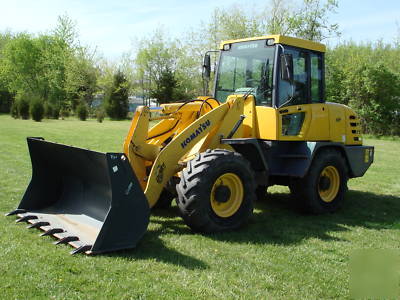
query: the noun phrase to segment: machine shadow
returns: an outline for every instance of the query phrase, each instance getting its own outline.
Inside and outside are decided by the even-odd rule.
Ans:
[[[343,240],[335,237],[334,232],[347,231],[351,227],[361,227],[378,230],[396,228],[400,228],[400,197],[375,194],[370,192],[352,191],[348,191],[343,207],[335,213],[323,215],[313,215],[302,213],[296,208],[296,204],[289,194],[270,194],[263,200],[256,202],[254,216],[247,226],[241,230],[236,232],[224,233],[211,235],[210,237],[217,240],[239,243],[251,243],[260,244],[264,243],[285,244],[295,244],[300,242],[305,239],[316,238],[323,240]]]
[[[265,243],[288,244],[298,243],[305,239],[316,238],[323,240],[340,240],[332,232],[348,231],[348,227],[361,227],[380,230],[381,229],[400,228],[400,197],[387,195],[382,195],[369,192],[349,191],[346,196],[345,202],[342,208],[335,213],[322,215],[313,215],[301,213],[290,195],[281,193],[269,194],[263,199],[256,202],[254,216],[246,226],[238,231],[204,235],[212,239],[237,243],[250,243],[261,244]],[[186,226],[182,227],[183,222],[179,219],[164,219],[160,222],[163,227],[178,234],[186,233],[190,230]],[[170,210],[166,216],[172,215]]]
[[[305,239],[316,238],[323,240],[343,240],[334,236],[334,232],[348,231],[350,227],[361,227],[378,230],[396,228],[400,229],[400,197],[387,195],[381,195],[369,192],[348,191],[345,203],[337,213],[322,215],[310,215],[299,212],[289,194],[276,193],[267,195],[266,199],[258,201],[255,205],[254,217],[245,227],[237,231],[204,235],[204,237],[215,240],[233,243],[276,244],[287,245],[299,243]],[[204,269],[208,267],[205,263],[193,257],[185,255],[170,247],[166,246],[160,237],[167,234],[181,235],[194,234],[183,222],[180,218],[176,218],[179,212],[175,206],[167,210],[154,212],[155,217],[151,221],[157,228],[148,231],[138,246],[134,249],[110,254],[124,257],[130,260],[150,258],[177,265],[190,269]]]
[[[184,225],[180,218],[177,218],[179,212],[175,206],[167,210],[157,210],[151,213],[156,217],[151,217],[151,223],[157,226],[150,226],[156,228],[150,228],[139,243],[134,249],[129,249],[107,254],[109,256],[116,256],[124,258],[128,260],[134,260],[155,259],[159,261],[193,270],[196,269],[207,269],[208,265],[196,258],[182,253],[171,247],[168,247],[160,237],[167,234],[191,234],[190,229]]]

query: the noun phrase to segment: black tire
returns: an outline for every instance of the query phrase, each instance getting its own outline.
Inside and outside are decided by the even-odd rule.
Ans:
[[[306,176],[300,179],[293,180],[289,186],[294,199],[305,212],[316,214],[330,213],[334,212],[340,208],[344,201],[344,197],[347,190],[347,185],[348,177],[346,163],[340,152],[334,149],[323,149],[315,156]],[[327,170],[334,175],[337,179],[332,182],[326,174]]]
[[[182,171],[180,183],[177,186],[177,194],[178,192],[177,204],[184,222],[193,230],[197,232],[207,233],[234,230],[238,228],[242,225],[249,219],[253,212],[253,203],[256,197],[255,192],[255,178],[249,162],[238,153],[230,151],[218,149],[214,149],[198,154],[193,160],[189,161],[186,168]],[[215,183],[223,176],[231,176],[232,172],[241,183],[242,198],[231,216],[222,217],[215,212],[213,208],[214,204],[228,203],[231,199],[231,190],[222,183],[215,188]],[[227,187],[229,191],[223,196],[215,191],[219,188],[225,191]],[[226,200],[222,201],[222,197],[227,197]]]

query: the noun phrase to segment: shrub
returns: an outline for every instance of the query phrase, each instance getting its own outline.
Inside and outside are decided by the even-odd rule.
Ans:
[[[53,109],[52,105],[47,102],[45,102],[44,105],[44,117],[49,119],[50,118],[52,117],[53,113]]]
[[[18,108],[18,104],[17,100],[14,100],[11,105],[10,112],[11,116],[16,119],[20,117],[19,115]]]
[[[61,109],[59,105],[54,105],[53,108],[52,115],[50,116],[54,119],[59,119],[60,115],[60,111]]]
[[[59,114],[60,114],[62,119],[67,118],[70,116],[70,112],[68,108],[66,107],[62,107],[60,110]]]
[[[101,108],[97,110],[96,113],[96,118],[99,123],[102,123],[103,119],[104,121],[105,113],[104,109]]]
[[[77,106],[76,111],[78,117],[81,121],[85,121],[87,118],[88,114],[88,110],[87,106],[83,103],[82,103]]]
[[[26,97],[21,97],[18,102],[18,112],[19,116],[23,119],[29,119],[29,102]]]
[[[44,105],[44,109],[45,113],[44,114],[46,118],[50,119],[58,119],[60,115],[60,111],[61,109],[59,105],[55,105],[51,103],[47,102]]]
[[[13,94],[5,90],[0,90],[0,113],[8,113],[10,112],[13,101]]]
[[[45,110],[44,108],[43,101],[39,98],[35,98],[37,99],[33,99],[30,103],[30,114],[32,117],[32,119],[38,122],[39,122],[43,119]]]
[[[88,114],[89,118],[97,118],[97,113],[98,109],[96,108],[90,107],[89,105],[88,110]]]
[[[15,103],[17,107],[18,115],[20,117],[23,119],[29,119],[29,104],[31,100],[34,97],[30,94],[25,92],[18,92],[16,95],[15,99]]]

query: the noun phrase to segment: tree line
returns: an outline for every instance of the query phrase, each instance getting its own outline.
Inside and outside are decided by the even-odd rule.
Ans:
[[[0,34],[0,112],[10,112],[13,117],[26,119],[31,117],[39,122],[43,117],[56,119],[67,117],[72,113],[76,114],[80,119],[85,120],[89,113],[96,114],[101,121],[106,113],[114,119],[125,118],[128,111],[128,98],[129,82],[125,75],[118,69],[113,70],[110,77],[105,61],[99,58],[94,50],[80,44],[75,24],[68,16],[59,16],[57,27],[46,33],[36,35],[25,33],[19,33],[5,32]],[[95,94],[100,92],[104,94],[105,102],[95,111],[91,110]]]
[[[86,118],[89,113],[101,120],[107,115],[114,119],[126,118],[128,110],[128,95],[135,95],[141,98],[144,105],[154,98],[161,103],[190,99],[202,94],[204,90],[201,72],[202,59],[206,50],[218,49],[221,40],[233,39],[270,34],[283,34],[321,42],[340,35],[339,25],[330,21],[338,6],[338,0],[310,0],[294,1],[270,0],[265,6],[251,8],[238,5],[215,9],[209,18],[186,32],[182,38],[174,38],[163,28],[156,29],[154,33],[137,41],[131,53],[125,53],[116,65],[102,58],[93,49],[80,45],[76,25],[66,16],[60,16],[56,28],[45,34],[35,35],[5,32],[0,35],[0,110],[22,118],[32,116],[36,106],[40,109],[42,103],[44,117],[65,117],[72,113]],[[346,41],[334,46],[328,46],[326,57],[326,80],[327,100],[349,105],[355,109],[361,117],[364,131],[373,134],[400,135],[400,68],[398,64],[400,57],[400,32],[391,44],[380,41],[361,43]],[[104,102],[93,110],[93,101],[98,94],[103,95]]]

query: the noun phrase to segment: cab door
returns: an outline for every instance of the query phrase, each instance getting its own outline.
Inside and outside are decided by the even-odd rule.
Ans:
[[[278,75],[277,94],[275,105],[278,107],[278,140],[329,140],[329,123],[328,110],[325,104],[323,92],[323,54],[301,49],[285,46],[284,53],[292,57],[292,80],[283,80],[281,74]],[[277,69],[281,72],[281,68]]]

